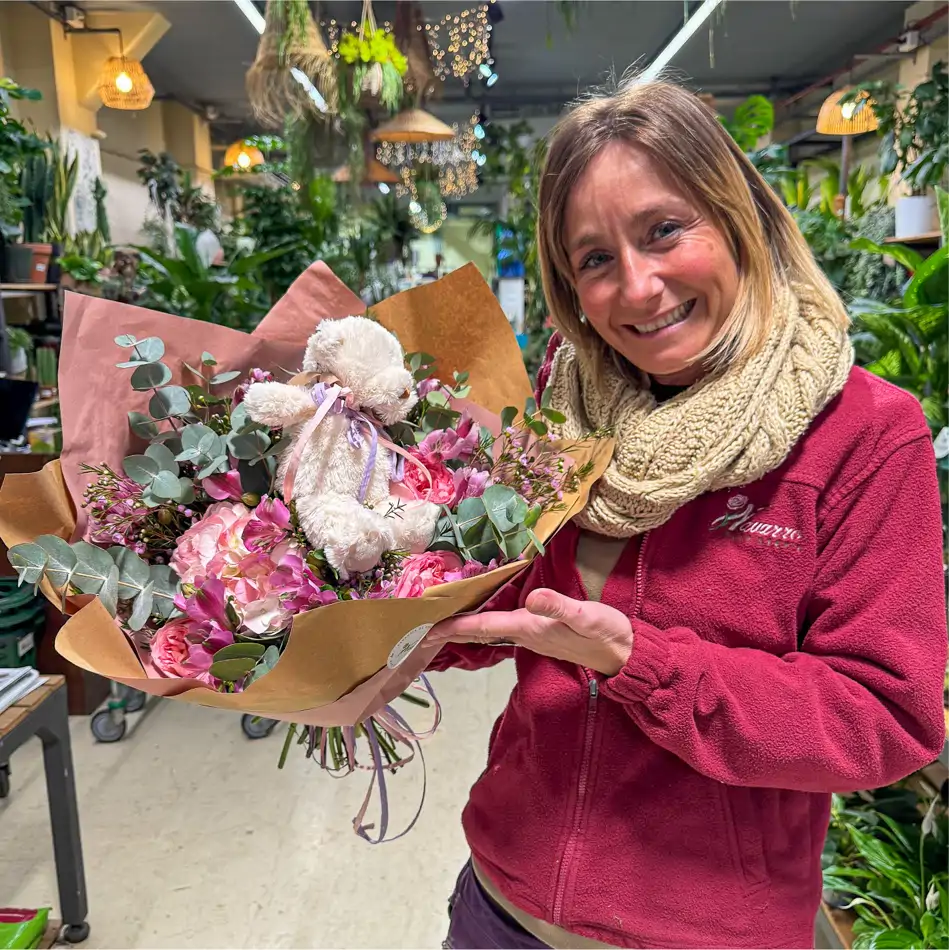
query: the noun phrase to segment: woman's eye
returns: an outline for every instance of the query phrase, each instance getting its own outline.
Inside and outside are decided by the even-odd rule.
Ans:
[[[583,259],[578,270],[590,270],[600,266],[609,259],[609,255],[602,252],[592,252]]]
[[[662,240],[667,239],[673,236],[681,230],[681,226],[676,221],[664,221],[655,227],[651,232],[651,240]]]

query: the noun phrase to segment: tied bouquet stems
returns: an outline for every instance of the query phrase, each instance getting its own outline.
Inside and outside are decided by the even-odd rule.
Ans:
[[[332,274],[315,264],[261,326],[284,337],[277,341],[87,298],[68,300],[61,387],[67,393],[80,372],[97,382],[72,404],[64,398],[64,458],[39,474],[9,478],[0,493],[0,530],[22,583],[37,584],[72,617],[57,637],[57,650],[80,666],[154,694],[293,722],[282,761],[296,738],[307,754],[332,773],[369,768],[375,782],[414,759],[421,736],[392,701],[435,707],[429,733],[438,725],[439,706],[421,674],[434,653],[423,637],[437,620],[478,607],[527,565],[557,528],[581,507],[613,450],[606,432],[566,445],[551,440],[546,424],[563,420],[546,398],[507,407],[508,396],[530,392],[511,330],[485,284],[470,270],[384,302],[370,316],[323,320],[304,343],[321,316],[311,304],[314,276],[340,294]],[[494,355],[455,318],[470,307],[487,333],[500,334]],[[424,337],[436,352],[404,354],[397,336],[409,345]],[[357,818],[357,831],[367,837],[366,798]]]

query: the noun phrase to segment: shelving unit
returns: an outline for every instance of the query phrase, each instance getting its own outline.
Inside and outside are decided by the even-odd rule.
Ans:
[[[849,911],[832,908],[823,902],[816,923],[816,950],[850,950],[853,939],[852,927],[855,916]]]
[[[883,243],[887,244],[891,243],[908,245],[909,246],[937,246],[941,243],[942,235],[939,230],[904,238],[892,237],[885,238]]]

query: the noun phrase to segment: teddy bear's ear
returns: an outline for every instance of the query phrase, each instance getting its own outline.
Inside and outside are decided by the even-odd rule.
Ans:
[[[326,371],[334,361],[346,333],[346,318],[341,319],[324,319],[319,325],[315,333],[309,338],[304,359],[304,369],[311,372],[317,372]]]

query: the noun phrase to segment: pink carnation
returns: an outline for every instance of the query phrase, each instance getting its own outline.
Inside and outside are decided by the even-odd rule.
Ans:
[[[400,573],[391,592],[391,597],[402,598],[420,597],[425,589],[448,582],[446,573],[460,571],[463,567],[461,559],[455,553],[444,551],[433,551],[409,556],[402,563]]]
[[[403,484],[412,492],[414,498],[427,500],[436,504],[451,504],[455,496],[456,490],[452,471],[443,462],[421,458],[416,449],[410,449],[410,453],[425,467],[431,479],[431,485],[418,465],[410,464],[405,465]]]

